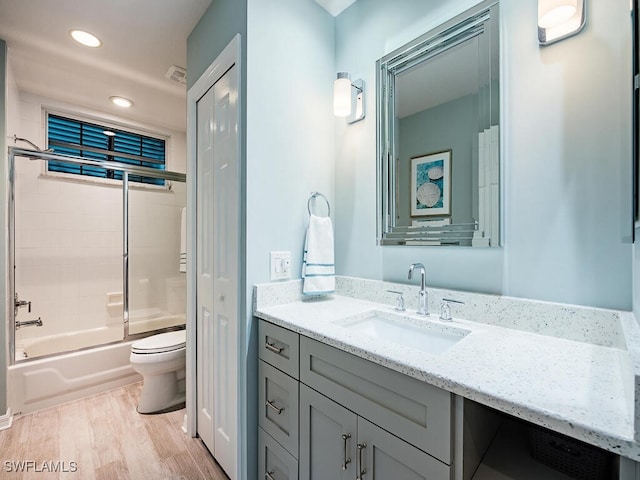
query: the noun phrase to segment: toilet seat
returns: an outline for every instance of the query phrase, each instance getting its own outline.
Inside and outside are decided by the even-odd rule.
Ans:
[[[132,354],[155,354],[169,352],[185,348],[186,344],[186,331],[184,330],[177,331],[154,335],[145,338],[132,344],[131,349]]]

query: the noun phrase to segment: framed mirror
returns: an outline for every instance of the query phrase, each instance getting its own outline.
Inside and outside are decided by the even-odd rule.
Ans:
[[[382,245],[436,245],[480,247],[496,247],[500,245],[500,103],[498,1],[492,0],[480,4],[380,59],[377,64],[378,241]]]

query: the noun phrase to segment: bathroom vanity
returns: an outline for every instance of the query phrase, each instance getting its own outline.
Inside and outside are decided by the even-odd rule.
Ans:
[[[453,472],[460,471],[464,479],[471,478],[498,425],[496,414],[474,402],[467,401],[444,390],[260,319],[259,327],[260,431],[260,472],[279,478],[323,479],[330,478],[358,478],[371,471],[371,478],[453,478]],[[467,452],[464,460],[458,453]]]
[[[253,311],[259,319],[259,473],[268,479],[375,478],[484,479],[482,460],[502,420],[514,417],[562,434],[623,457],[631,472],[640,453],[635,440],[634,386],[637,361],[638,328],[631,314],[460,292],[429,289],[431,315],[424,320],[415,315],[417,289],[412,286],[337,277],[337,295],[325,299],[305,300],[300,297],[300,281],[256,286]],[[453,321],[444,323],[438,319],[441,298],[453,298],[466,303],[452,305]],[[389,289],[403,291],[408,311],[397,312]],[[551,470],[544,470],[545,478],[570,478]]]

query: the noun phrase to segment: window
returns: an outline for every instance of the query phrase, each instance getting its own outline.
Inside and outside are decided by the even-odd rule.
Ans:
[[[57,154],[80,156],[93,160],[105,162],[105,167],[73,164],[51,160],[47,162],[47,171],[76,175],[121,180],[123,175],[121,171],[116,171],[108,168],[108,162],[117,162],[125,164],[147,167],[165,171],[165,140],[83,121],[54,114],[48,113],[47,118],[48,134],[48,145]],[[165,180],[129,174],[129,181],[154,185],[165,185]]]

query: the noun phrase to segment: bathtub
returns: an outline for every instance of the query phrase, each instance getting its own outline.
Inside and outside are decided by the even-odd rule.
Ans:
[[[132,341],[122,341],[123,330],[121,326],[111,326],[26,340],[16,347],[16,364],[8,367],[8,404],[15,416],[47,408],[139,381],[143,379],[130,367],[129,358]],[[184,324],[185,315],[171,315],[132,322],[138,331],[143,329],[150,330]],[[58,354],[62,350],[77,350]],[[95,348],[86,348],[99,343]]]

